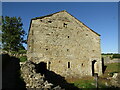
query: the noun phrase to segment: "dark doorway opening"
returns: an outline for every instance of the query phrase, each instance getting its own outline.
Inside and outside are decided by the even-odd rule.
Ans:
[[[41,75],[42,75],[46,73],[47,67],[45,62],[40,62],[40,63],[36,65],[36,73],[41,73]]]
[[[104,65],[104,58],[102,56],[102,73],[104,74],[107,67],[108,66]]]
[[[92,63],[92,76],[94,76],[95,72],[95,66],[96,60],[93,60]]]

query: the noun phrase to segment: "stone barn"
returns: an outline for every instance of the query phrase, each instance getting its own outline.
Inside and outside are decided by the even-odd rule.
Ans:
[[[68,77],[73,77],[90,76],[94,76],[94,73],[98,73],[98,75],[101,75],[102,73],[102,65],[101,56],[100,39],[100,35],[94,31],[92,30],[80,21],[66,11],[65,10],[59,12],[44,16],[31,19],[29,31],[28,40],[28,47],[27,54],[28,60],[30,60],[35,63],[41,65],[40,67],[44,70],[45,69],[55,72],[55,73],[67,78]]]

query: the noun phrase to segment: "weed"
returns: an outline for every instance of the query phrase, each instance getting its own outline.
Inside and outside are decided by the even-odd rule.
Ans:
[[[27,57],[25,56],[21,56],[20,58],[20,62],[25,62],[27,59]]]

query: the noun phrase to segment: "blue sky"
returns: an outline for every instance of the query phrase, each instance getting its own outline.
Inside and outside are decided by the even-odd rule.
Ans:
[[[118,3],[116,2],[73,2],[75,3],[71,2],[72,3],[68,2],[38,2],[32,3],[34,2],[15,2],[17,3],[9,2],[3,2],[2,5],[2,12],[3,16],[10,16],[10,17],[14,16],[19,17],[19,15],[22,19],[24,31],[25,30],[27,34],[28,32],[28,31],[30,23],[31,18],[38,17],[46,15],[60,11],[65,10],[66,10],[75,17],[79,20],[81,21],[90,28],[101,35],[101,49],[103,53],[117,53],[118,51]],[[24,45],[25,47],[28,45]]]

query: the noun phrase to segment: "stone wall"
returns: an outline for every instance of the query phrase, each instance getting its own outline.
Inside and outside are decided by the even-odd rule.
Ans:
[[[66,81],[64,77],[60,76],[60,75],[46,69],[43,73],[42,71],[43,67],[39,66],[44,63],[35,64],[34,62],[30,61],[26,61],[25,64],[21,65],[21,76],[23,79],[26,85],[26,89],[29,90],[33,89],[37,90],[35,89],[46,90],[79,90],[79,88],[75,87],[74,84],[70,84]]]
[[[62,12],[57,13],[47,17],[35,19],[32,19],[28,39],[28,50],[27,54],[28,60],[30,60],[36,63],[43,62],[47,63],[47,68],[61,75],[66,77],[71,76],[76,77],[74,76],[92,75],[92,61],[96,60],[96,66],[94,66],[96,73],[100,74],[98,75],[102,74],[102,64],[101,59],[100,40],[100,36],[86,26],[82,23],[76,19],[68,13],[66,11],[62,11]]]
[[[1,50],[0,54],[7,54],[11,56],[18,57],[27,56],[26,53],[22,54],[17,53],[13,53],[3,50]]]
[[[48,83],[48,81],[44,79],[46,78],[40,74],[42,73],[36,73],[35,64],[33,62],[27,61],[26,63],[21,66],[21,77],[22,77],[26,84],[26,89],[29,89],[27,90],[31,89],[35,89],[36,88],[42,90],[65,90],[60,88],[62,87],[57,86],[53,88],[52,86],[54,85],[52,83]]]

